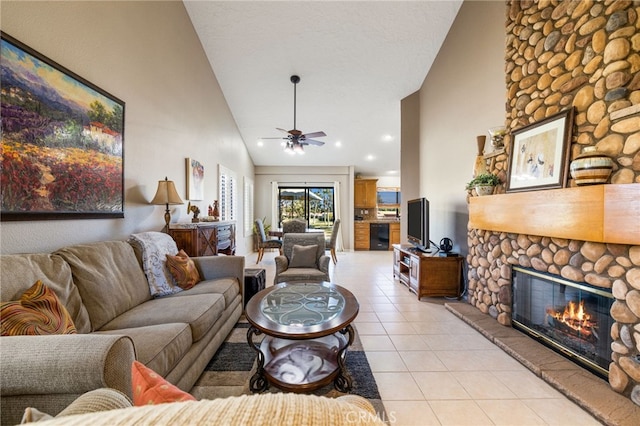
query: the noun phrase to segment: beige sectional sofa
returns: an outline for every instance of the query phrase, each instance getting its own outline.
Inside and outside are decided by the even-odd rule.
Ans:
[[[54,291],[73,319],[78,334],[43,336],[0,337],[0,352],[1,424],[11,424],[19,422],[26,407],[31,406],[55,415],[81,394],[102,387],[111,387],[131,396],[131,362],[137,359],[183,390],[189,391],[242,313],[244,256],[212,256],[193,259],[203,280],[191,289],[167,296],[152,298],[146,275],[133,247],[126,241],[108,241],[67,247],[53,253],[6,255],[0,256],[0,297],[2,302],[16,300],[39,279]]]

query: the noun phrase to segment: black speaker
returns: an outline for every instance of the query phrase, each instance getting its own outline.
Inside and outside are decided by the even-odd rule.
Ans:
[[[439,249],[444,252],[447,253],[451,251],[453,247],[453,244],[451,239],[447,238],[442,238],[439,245]]]

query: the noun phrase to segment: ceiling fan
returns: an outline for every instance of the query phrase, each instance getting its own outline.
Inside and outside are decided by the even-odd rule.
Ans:
[[[287,131],[287,130],[280,128],[275,128],[278,130],[286,134],[286,136],[275,138],[261,138],[264,139],[282,139],[285,152],[293,154],[298,153],[303,154],[304,152],[303,145],[313,145],[320,146],[324,145],[324,142],[312,139],[313,138],[326,136],[326,134],[322,131],[308,133],[304,133],[296,128],[296,86],[300,81],[300,77],[296,75],[291,75],[290,80],[294,85],[294,112],[293,129]]]

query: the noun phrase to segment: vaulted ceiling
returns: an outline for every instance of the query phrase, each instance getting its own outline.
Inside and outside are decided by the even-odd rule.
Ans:
[[[398,175],[400,166],[400,101],[420,88],[461,5],[461,1],[421,1],[183,1],[255,165],[264,166],[355,166],[355,172],[368,176]],[[327,136],[316,139],[326,142],[324,146],[306,146],[304,155],[285,154],[280,140],[260,138],[283,136],[276,128],[293,129],[293,86],[290,75],[298,75],[296,127],[304,133],[324,131]]]

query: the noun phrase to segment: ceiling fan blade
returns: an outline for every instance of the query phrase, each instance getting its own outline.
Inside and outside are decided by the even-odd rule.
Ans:
[[[275,128],[278,130],[285,133],[289,134],[289,131],[281,128]]]
[[[266,140],[283,140],[283,139],[285,140],[289,138],[285,137],[262,137],[259,139]]]
[[[309,144],[319,146],[321,146],[325,144],[326,143],[321,141],[310,139],[304,139],[306,140],[299,142],[302,144]]]
[[[306,138],[322,137],[327,135],[322,131],[318,131],[318,132],[307,133],[302,135],[303,136]]]

